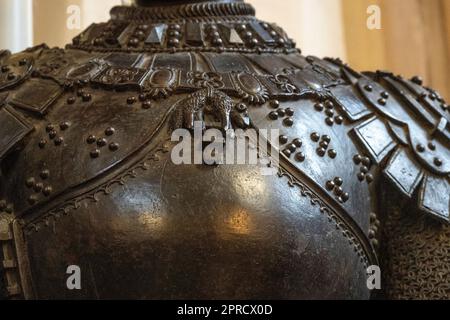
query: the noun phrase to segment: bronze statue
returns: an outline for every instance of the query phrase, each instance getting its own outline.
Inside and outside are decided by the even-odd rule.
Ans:
[[[281,27],[255,19],[254,7],[240,0],[204,1],[164,1],[140,0],[136,6],[112,8],[110,22],[93,24],[64,49],[40,45],[14,55],[0,50],[0,296],[13,299],[363,299],[379,297],[391,299],[441,299],[450,298],[450,108],[436,91],[423,86],[420,78],[406,79],[385,71],[358,73],[338,59],[304,57]],[[195,121],[203,123],[203,129],[278,129],[281,135],[267,142],[280,147],[279,167],[277,175],[262,175],[258,165],[175,165],[171,160],[172,134],[176,128],[192,129]],[[382,272],[382,290],[371,292],[367,285],[367,269],[379,265]],[[81,290],[68,290],[68,266],[78,266],[81,271]]]

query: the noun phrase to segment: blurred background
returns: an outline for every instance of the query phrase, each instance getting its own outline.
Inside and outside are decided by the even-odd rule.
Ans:
[[[287,31],[306,55],[340,57],[358,70],[389,70],[407,77],[421,75],[426,84],[441,92],[450,102],[450,0],[277,0],[246,0],[256,7],[258,16],[264,20],[277,23]],[[0,48],[7,48],[14,52],[22,50],[27,47],[45,42],[50,46],[63,46],[92,22],[107,21],[110,7],[130,2],[127,0],[0,0]],[[72,24],[68,29],[68,20],[78,10],[80,15],[79,26]]]

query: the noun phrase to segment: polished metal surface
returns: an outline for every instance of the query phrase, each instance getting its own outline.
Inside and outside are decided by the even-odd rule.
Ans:
[[[138,1],[138,7],[114,7],[109,22],[93,24],[64,49],[38,46],[14,55],[0,50],[0,261],[0,293],[6,298],[48,299],[366,299],[377,296],[392,298],[449,298],[450,285],[450,108],[437,92],[423,86],[419,78],[407,79],[386,72],[358,73],[338,59],[304,57],[281,27],[257,20],[254,8],[242,1]],[[261,175],[259,165],[175,165],[170,156],[176,144],[170,140],[175,129],[194,129],[194,120],[203,122],[204,129],[277,129],[281,133],[267,142],[279,147],[280,165],[277,175]],[[376,295],[367,288],[367,267],[380,264],[386,285]],[[82,290],[68,290],[66,268],[75,264],[83,270]]]

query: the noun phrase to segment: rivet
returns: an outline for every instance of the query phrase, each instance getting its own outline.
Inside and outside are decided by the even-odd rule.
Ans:
[[[334,182],[332,181],[328,181],[326,184],[326,188],[328,191],[332,191],[336,186]]]
[[[92,144],[96,142],[96,137],[94,135],[90,135],[86,140],[86,141],[88,144]]]
[[[105,130],[105,134],[108,136],[110,136],[114,134],[115,133],[115,129],[111,127],[109,128],[108,128]]]
[[[251,45],[255,46],[259,44],[259,40],[255,38],[254,37],[251,41]]]
[[[326,149],[322,148],[318,148],[316,151],[317,153],[320,157],[324,157],[326,153]]]
[[[53,191],[52,187],[48,186],[44,188],[43,193],[46,197],[47,196],[51,195],[52,191]]]
[[[333,149],[330,149],[328,152],[328,154],[331,159],[335,159],[337,155],[337,151]]]
[[[293,118],[289,118],[291,117],[287,118],[284,120],[284,124],[289,127],[291,127],[294,123],[294,122]]]
[[[341,195],[341,198],[344,203],[346,203],[348,201],[350,197],[348,193],[345,193]]]
[[[100,155],[100,150],[97,149],[93,151],[90,153],[91,158],[98,158]]]
[[[292,108],[288,108],[287,110],[286,108],[286,115],[292,117],[290,116],[294,116],[295,113],[293,109]]]
[[[373,86],[371,85],[366,85],[364,88],[366,91],[371,92],[373,91]]]
[[[67,98],[67,103],[70,105],[74,104],[76,102],[76,98],[74,97],[71,97]]]
[[[279,116],[278,112],[274,111],[273,111],[269,113],[269,118],[272,120],[277,120]]]
[[[421,153],[425,152],[426,149],[424,145],[422,144],[418,144],[416,147],[416,148],[419,153]]]
[[[97,140],[97,144],[99,147],[103,147],[106,146],[107,142],[108,141],[104,138],[100,138]]]
[[[300,152],[295,155],[295,160],[298,162],[304,162],[306,158],[304,154],[305,153]]]
[[[312,141],[317,142],[319,141],[321,137],[320,136],[317,132],[315,132],[311,134],[311,139]]]
[[[335,120],[336,124],[341,125],[343,123],[344,119],[342,116],[339,116],[335,117]]]
[[[434,164],[439,167],[443,165],[443,163],[442,159],[439,158],[435,158],[434,160]]]
[[[50,139],[54,139],[57,135],[57,132],[54,130],[53,130],[49,132],[49,137]]]
[[[55,139],[54,142],[55,146],[59,146],[63,143],[64,139],[63,137],[59,137]]]
[[[335,116],[334,115],[335,113],[333,109],[327,109],[325,112],[325,114],[329,117]]]
[[[384,91],[381,93],[381,97],[385,99],[388,99],[390,96],[388,92]]]
[[[374,180],[374,178],[372,174],[367,174],[366,176],[366,180],[369,184],[373,182]]]
[[[343,195],[344,191],[343,191],[342,187],[339,187],[339,186],[335,188],[334,191],[335,195],[339,197],[342,195]]]
[[[29,178],[28,180],[27,178],[26,185],[29,188],[33,188],[35,185],[35,179],[33,178]]]
[[[331,101],[326,101],[325,106],[327,109],[333,109],[334,107],[334,103]]]
[[[143,102],[147,100],[147,94],[141,94],[139,95],[139,99],[142,103]]]
[[[223,40],[220,38],[214,38],[212,42],[215,46],[219,46],[223,45]]]
[[[330,144],[326,141],[321,141],[319,144],[319,146],[325,149],[328,149],[329,145]]]
[[[298,138],[294,140],[293,143],[296,147],[301,148],[303,144],[302,140]]]
[[[292,153],[289,149],[285,149],[284,151],[283,149],[283,154],[287,157],[289,158],[292,154]]]
[[[63,131],[67,130],[70,126],[70,123],[68,122],[64,122],[60,124],[60,129]]]
[[[381,97],[378,101],[378,105],[379,104],[383,106],[386,106],[387,102],[386,99],[382,98]]]
[[[127,104],[131,105],[135,103],[137,101],[136,97],[132,96],[134,97],[128,97],[127,100]]]
[[[332,126],[333,126],[334,122],[334,119],[330,117],[327,117],[325,121],[327,125]]]
[[[343,179],[339,177],[337,177],[334,179],[334,183],[338,186],[342,186],[343,184]]]
[[[139,44],[139,40],[138,38],[134,38],[134,37],[129,40],[129,45],[132,46],[137,46]]]
[[[87,93],[86,93],[82,95],[82,100],[85,102],[87,102],[91,100],[92,98],[91,94]]]
[[[41,179],[45,180],[49,178],[50,173],[49,170],[43,170],[40,174]]]
[[[271,107],[274,108],[278,108],[280,106],[280,102],[277,100],[272,100],[270,103]]]
[[[145,101],[144,103],[143,101],[142,108],[145,109],[150,109],[151,107],[151,101]]]
[[[46,130],[48,133],[52,131],[54,131],[55,127],[53,124],[50,124],[46,126]]]
[[[371,161],[369,157],[363,157],[361,162],[362,162],[363,165],[367,167],[370,167],[371,165]]]
[[[280,144],[284,145],[285,144],[288,142],[288,137],[284,135],[281,135],[279,138],[279,140]]]
[[[40,192],[42,191],[44,186],[43,185],[42,183],[36,183],[33,188],[34,191],[36,192]]]
[[[365,180],[365,174],[361,172],[357,174],[358,180],[362,182],[363,181]]]
[[[316,103],[315,106],[314,106],[317,111],[322,112],[324,109],[324,105],[321,103]]]
[[[369,171],[368,167],[364,166],[363,165],[360,169],[360,173],[361,172],[365,174],[367,174]]]
[[[324,141],[328,143],[332,142],[331,141],[331,137],[327,135],[323,135],[325,136],[322,136],[322,141]]]
[[[357,165],[359,165],[362,161],[362,156],[360,155],[355,155],[353,158],[354,163]]]
[[[293,153],[296,151],[297,147],[296,145],[292,143],[293,144],[288,145],[287,148],[289,150]]]
[[[109,149],[112,151],[117,151],[119,148],[119,144],[117,143],[112,143],[109,145]]]
[[[282,109],[278,109],[277,112],[279,117],[285,117],[286,115],[286,110]]]
[[[428,145],[428,147],[431,151],[435,151],[436,149],[436,144],[435,144],[432,142],[431,141]]]
[[[39,142],[39,148],[43,149],[43,147],[44,149],[47,143],[47,141],[43,139]]]

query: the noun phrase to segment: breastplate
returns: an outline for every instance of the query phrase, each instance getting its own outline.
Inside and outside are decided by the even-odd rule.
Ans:
[[[367,285],[367,268],[381,265],[386,285],[383,292],[389,297],[448,297],[450,284],[449,261],[450,150],[449,107],[435,90],[423,87],[419,78],[409,80],[386,72],[358,73],[337,59],[304,57],[281,27],[255,19],[253,7],[242,2],[201,2],[163,6],[113,8],[110,22],[93,24],[64,49],[38,46],[13,55],[6,51],[0,52],[0,213],[0,242],[3,249],[0,287],[8,298],[67,299],[249,299],[367,299],[372,295]],[[278,130],[279,134],[266,139],[280,154],[275,174],[263,175],[259,165],[175,164],[171,156],[177,145],[171,138],[176,129],[193,130],[197,122],[205,129]],[[81,290],[67,289],[67,266],[78,266],[81,271]],[[425,255],[419,266],[410,252]],[[425,275],[418,270],[431,264],[434,269]],[[414,286],[422,281],[428,286]]]

